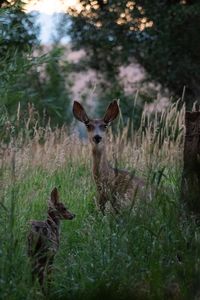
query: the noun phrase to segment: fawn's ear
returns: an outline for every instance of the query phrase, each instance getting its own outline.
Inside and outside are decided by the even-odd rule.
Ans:
[[[89,121],[89,119],[84,109],[80,103],[76,101],[74,101],[73,108],[73,113],[75,117],[76,118],[80,121],[84,123],[88,123]]]
[[[51,202],[54,204],[58,203],[59,196],[58,195],[58,191],[56,187],[52,190],[51,195]]]
[[[105,123],[109,123],[111,122],[118,116],[119,112],[119,107],[117,102],[116,100],[112,102],[111,102],[107,109],[103,119]]]

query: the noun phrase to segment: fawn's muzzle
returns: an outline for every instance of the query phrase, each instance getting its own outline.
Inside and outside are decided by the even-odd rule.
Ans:
[[[69,215],[68,219],[71,220],[75,218],[75,214],[70,214],[72,215]]]
[[[98,135],[96,135],[93,137],[93,141],[97,144],[102,140],[102,137]]]
[[[67,212],[63,215],[64,219],[69,220],[71,220],[75,218],[75,214],[69,213],[71,212]]]

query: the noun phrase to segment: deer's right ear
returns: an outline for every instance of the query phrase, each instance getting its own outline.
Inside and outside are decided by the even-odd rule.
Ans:
[[[56,187],[52,190],[51,195],[51,201],[54,205],[55,204],[57,203],[59,198],[58,193],[58,191]]]
[[[73,113],[75,117],[75,118],[84,123],[88,123],[89,121],[89,119],[84,109],[80,103],[76,101],[74,101],[73,108]]]

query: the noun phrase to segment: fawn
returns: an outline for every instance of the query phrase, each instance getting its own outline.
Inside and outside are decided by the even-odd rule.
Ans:
[[[59,224],[61,219],[71,220],[76,216],[67,210],[63,203],[59,202],[59,197],[57,188],[54,188],[51,193],[51,196],[48,205],[48,210],[47,219],[44,221],[31,221],[31,227],[30,231],[28,235],[28,255],[30,258],[32,266],[32,276],[33,278],[37,277],[43,289],[46,277],[49,278],[52,268],[54,257],[59,247]]]
[[[74,100],[73,109],[73,113],[75,117],[86,125],[90,143],[92,147],[93,169],[93,176],[96,184],[98,195],[97,200],[100,210],[104,213],[106,204],[109,200],[115,212],[119,212],[122,205],[125,206],[129,205],[133,202],[138,189],[140,190],[144,189],[144,182],[126,170],[120,170],[116,168],[112,168],[109,164],[106,155],[106,137],[107,129],[110,123],[118,116],[119,112],[119,107],[117,101],[114,101],[110,103],[103,118],[99,119],[93,119],[89,118],[84,109],[80,103]]]

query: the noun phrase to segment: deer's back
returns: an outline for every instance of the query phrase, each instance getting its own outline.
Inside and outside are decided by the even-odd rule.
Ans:
[[[98,191],[101,198],[101,195],[108,200],[115,199],[114,201],[120,202],[123,206],[131,203],[139,192],[139,194],[143,193],[145,185],[145,182],[141,179],[130,173],[129,171],[110,167],[108,172],[101,175],[103,176],[97,180],[96,181]]]
[[[128,199],[129,198],[133,198],[138,191],[139,193],[144,189],[145,183],[143,180],[126,170],[117,169],[113,169],[114,176],[113,181],[112,188],[114,193],[116,193],[123,198],[123,196]]]
[[[33,256],[37,254],[40,255],[41,254],[55,255],[59,246],[59,237],[57,232],[56,231],[52,231],[52,229],[49,224],[45,221],[32,221],[30,231],[28,237],[28,252],[29,256]]]

